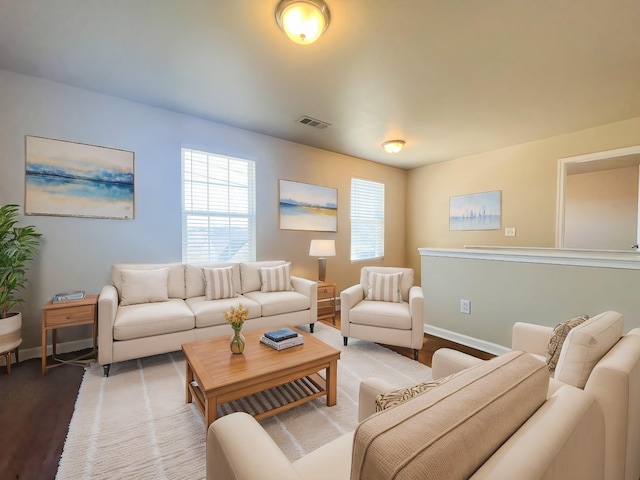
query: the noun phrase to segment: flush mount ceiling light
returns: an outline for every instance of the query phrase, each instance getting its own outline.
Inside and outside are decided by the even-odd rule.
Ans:
[[[392,141],[387,141],[382,144],[382,145],[384,149],[387,153],[397,153],[402,149],[405,144],[405,140],[390,140]]]
[[[328,27],[330,22],[330,13],[328,7],[323,0],[281,0],[276,9],[275,13],[276,21],[280,27],[293,42],[303,45],[311,44],[317,40]]]

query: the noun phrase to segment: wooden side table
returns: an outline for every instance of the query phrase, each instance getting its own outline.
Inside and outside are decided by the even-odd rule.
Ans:
[[[333,325],[336,325],[336,285],[332,283],[318,282],[317,293],[318,305],[318,311],[317,315],[319,320],[328,318],[332,318]]]
[[[98,330],[97,323],[98,318],[97,311],[98,295],[87,295],[83,299],[67,302],[54,303],[50,301],[42,307],[42,375],[46,374],[46,369],[64,363],[78,363],[83,357],[66,361],[56,358],[56,329],[61,328],[91,324],[93,325],[93,358],[96,359],[97,347],[97,334]],[[47,366],[47,332],[51,330],[52,344],[52,360],[57,363]]]

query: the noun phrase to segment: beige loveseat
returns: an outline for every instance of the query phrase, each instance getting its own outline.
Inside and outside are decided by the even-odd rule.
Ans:
[[[547,398],[549,377],[546,366],[524,352],[512,352],[466,370],[435,387],[400,404],[364,418],[354,432],[346,434],[293,462],[288,459],[254,418],[244,413],[234,413],[218,419],[209,426],[207,441],[207,478],[211,480],[360,479],[429,479],[552,480],[602,480],[604,465],[604,423],[600,406],[592,396],[579,389],[564,385]],[[375,388],[361,388],[360,408],[369,411],[377,396]]]
[[[112,284],[102,287],[98,304],[98,361],[102,366],[107,377],[111,363],[179,350],[182,344],[224,335],[232,335],[232,329],[222,314],[241,303],[249,309],[249,317],[244,326],[246,331],[309,324],[311,332],[317,319],[317,282],[290,275],[290,265],[284,261],[261,261],[263,262],[222,263],[200,266],[179,263],[161,264],[116,264],[112,266]]]
[[[575,386],[594,396],[602,408],[605,422],[605,480],[638,480],[640,476],[640,328],[636,328],[623,335],[624,319],[620,312],[608,311],[595,316],[572,328],[564,339],[553,376],[552,389],[562,384]],[[512,336],[512,349],[526,351],[538,358],[542,364],[546,361],[549,341],[554,329],[546,326],[518,322],[514,324]],[[458,351],[447,349],[440,349],[435,352],[432,361],[434,378],[443,377],[483,361]]]

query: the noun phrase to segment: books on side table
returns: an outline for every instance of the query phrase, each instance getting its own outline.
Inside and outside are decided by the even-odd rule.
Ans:
[[[281,350],[303,344],[303,336],[288,328],[283,328],[265,332],[259,341],[264,344],[277,350]]]
[[[73,292],[58,293],[53,296],[52,303],[57,303],[68,302],[78,300],[82,300],[85,296],[85,291],[71,291]]]

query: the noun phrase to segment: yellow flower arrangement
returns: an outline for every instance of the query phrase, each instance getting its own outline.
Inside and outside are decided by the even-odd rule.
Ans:
[[[223,312],[224,319],[228,321],[234,330],[240,330],[247,319],[249,314],[249,308],[245,307],[240,303],[237,308],[232,306],[229,312]]]

